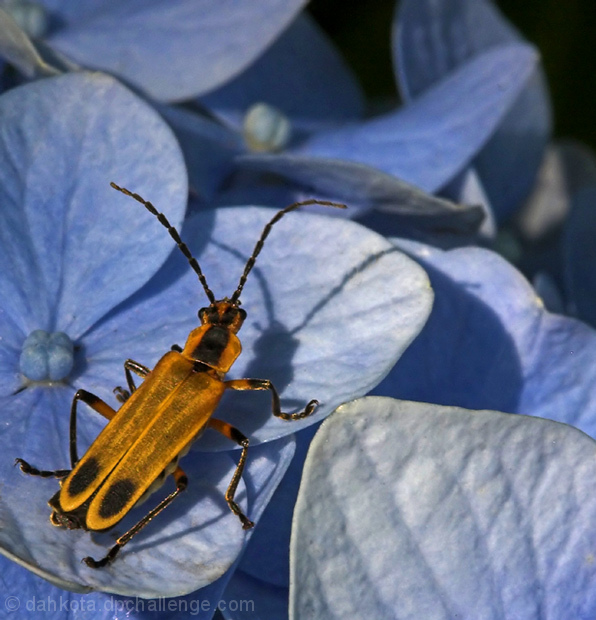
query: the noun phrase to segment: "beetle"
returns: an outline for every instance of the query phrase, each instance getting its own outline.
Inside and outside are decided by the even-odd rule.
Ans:
[[[142,204],[166,229],[196,274],[210,304],[198,310],[200,325],[191,331],[183,348],[175,344],[151,369],[131,359],[123,362],[127,388],[118,387],[113,390],[121,406],[117,411],[91,392],[80,389],[75,393],[70,410],[70,469],[50,471],[38,469],[19,457],[15,460],[22,472],[31,475],[58,479],[61,487],[48,502],[52,510],[50,520],[53,525],[64,528],[103,531],[111,529],[137,505],[158,489],[169,475],[173,475],[176,488],[117,540],[101,560],[88,556],[81,560],[91,568],[102,568],[114,561],[120,550],[188,486],[188,478],[177,462],[206,428],[214,429],[242,447],[239,460],[225,495],[229,508],[239,519],[244,529],[250,529],[254,525],[233,499],[247,459],[249,439],[229,423],[212,417],[225,390],[268,390],[271,394],[273,415],[284,420],[297,420],[312,415],[319,402],[311,399],[301,412],[282,413],[279,395],[273,384],[268,379],[223,379],[241,352],[241,344],[237,335],[247,315],[240,302],[242,290],[272,228],[285,214],[300,207],[312,204],[341,208],[346,205],[313,199],[294,203],[277,212],[264,228],[245,266],[237,287],[231,297],[216,300],[197,261],[165,215],[136,193],[112,183],[112,187]],[[79,402],[83,402],[109,421],[80,460],[77,449],[77,410]],[[144,379],[137,388],[132,374]]]

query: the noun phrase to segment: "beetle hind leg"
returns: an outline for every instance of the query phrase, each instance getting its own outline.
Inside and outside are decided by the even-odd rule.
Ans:
[[[129,530],[117,539],[116,543],[101,560],[96,560],[89,556],[82,559],[85,564],[91,568],[101,568],[113,562],[122,547],[125,545],[137,534],[158,514],[163,510],[183,491],[187,488],[188,483],[188,479],[184,471],[178,466],[173,474],[176,484],[176,489],[171,493]]]
[[[66,469],[60,470],[41,470],[31,465],[26,460],[19,458],[15,458],[15,465],[18,465],[23,473],[34,476],[38,476],[44,478],[57,478],[59,479],[64,478],[70,474],[71,470]]]
[[[211,418],[208,423],[208,426],[216,430],[242,447],[241,455],[235,471],[226,492],[225,498],[232,512],[240,519],[243,529],[251,529],[255,524],[244,514],[238,504],[234,501],[235,493],[243,471],[248,453],[249,439],[238,430],[230,424],[217,419]]]

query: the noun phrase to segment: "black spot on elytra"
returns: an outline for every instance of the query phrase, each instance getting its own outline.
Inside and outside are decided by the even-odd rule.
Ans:
[[[99,464],[95,458],[89,458],[84,462],[68,484],[68,491],[69,495],[74,496],[84,492],[96,479],[99,473]]]
[[[100,517],[106,519],[114,516],[122,511],[130,499],[136,488],[136,484],[132,480],[124,479],[111,484],[101,504],[99,511]]]

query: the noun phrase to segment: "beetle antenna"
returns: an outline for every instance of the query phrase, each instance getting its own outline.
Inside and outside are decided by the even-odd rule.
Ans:
[[[151,202],[147,201],[137,194],[123,187],[119,186],[113,182],[110,182],[111,187],[132,198],[145,206],[147,210],[155,216],[161,224],[165,227],[176,244],[188,261],[191,267],[196,274],[211,304],[216,304],[215,296],[208,286],[206,279],[200,268],[198,261],[192,255],[186,244],[182,240],[178,232],[169,222],[165,215],[157,210]]]
[[[264,228],[262,232],[261,236],[256,244],[252,254],[245,265],[244,271],[241,277],[237,288],[230,300],[233,303],[238,303],[240,295],[245,284],[248,276],[254,265],[258,256],[263,248],[264,243],[270,232],[274,224],[278,222],[283,216],[289,212],[304,206],[317,204],[316,205],[326,206],[345,209],[347,205],[343,204],[315,199],[311,199],[303,201],[296,202],[277,212],[276,214]]]

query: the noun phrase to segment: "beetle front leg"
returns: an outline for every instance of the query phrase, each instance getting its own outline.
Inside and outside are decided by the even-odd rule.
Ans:
[[[234,499],[237,487],[243,472],[248,452],[249,439],[237,429],[228,423],[217,419],[211,418],[208,423],[209,427],[219,432],[242,447],[241,455],[235,471],[226,492],[225,498],[232,512],[239,517],[242,524],[243,529],[249,529],[254,527],[254,523],[246,517]]]
[[[276,389],[270,380],[264,379],[239,379],[237,380],[230,380],[225,382],[226,388],[237,390],[270,390],[272,397],[272,409],[273,415],[281,419],[290,421],[297,420],[310,416],[315,410],[319,403],[315,398],[308,403],[303,411],[290,414],[281,411],[280,399]]]
[[[149,368],[131,359],[127,359],[124,363],[124,368],[128,389],[125,389],[118,385],[113,391],[118,401],[124,403],[136,389],[136,386],[132,376],[131,371],[144,379],[150,372]]]

